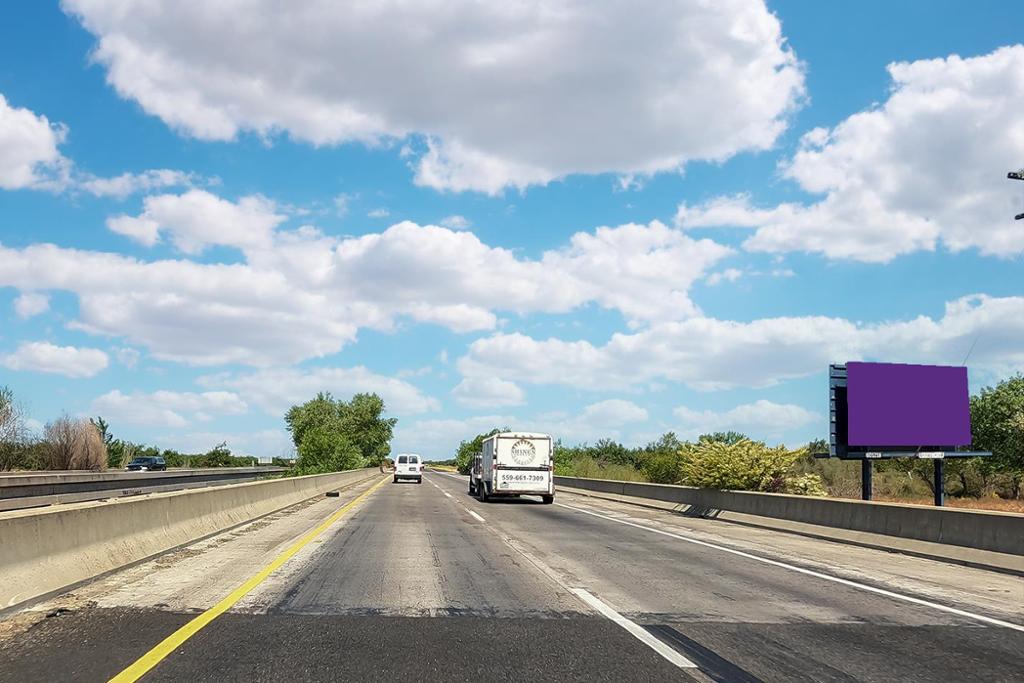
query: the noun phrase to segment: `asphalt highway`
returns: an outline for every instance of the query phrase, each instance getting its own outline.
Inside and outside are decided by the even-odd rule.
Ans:
[[[364,485],[333,498],[318,500],[113,575],[0,622],[0,681],[109,680],[143,657],[168,636],[214,606],[328,516],[368,491],[348,512],[203,627],[155,661],[143,681],[506,680],[689,681],[1020,681],[1024,646],[1024,581],[1019,577],[710,520],[692,518],[559,492],[554,506],[528,498],[483,504],[467,495],[465,478],[431,471],[422,483]]]

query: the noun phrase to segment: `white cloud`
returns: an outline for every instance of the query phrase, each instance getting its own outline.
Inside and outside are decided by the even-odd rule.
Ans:
[[[58,147],[66,138],[66,129],[63,125],[51,123],[45,116],[36,114],[25,108],[11,106],[4,96],[0,93],[0,188],[10,190],[29,188],[59,188],[69,169],[69,162],[59,152]]]
[[[455,214],[456,215],[451,215],[444,218],[438,223],[443,226],[455,230],[464,230],[471,227],[471,221],[461,215]]]
[[[611,399],[585,406],[578,414],[554,413],[527,418],[506,414],[492,414],[462,418],[447,418],[410,421],[400,420],[396,429],[393,452],[419,452],[430,458],[446,459],[453,456],[460,442],[497,428],[548,433],[569,443],[592,441],[602,438],[621,438],[623,428],[647,422],[648,412],[630,401]]]
[[[820,415],[795,404],[781,404],[762,399],[749,404],[743,404],[722,412],[707,410],[696,410],[683,406],[676,408],[674,414],[681,424],[680,435],[691,440],[703,433],[732,430],[748,434],[752,439],[778,439],[791,430],[798,429],[816,422],[822,423],[825,419]]]
[[[512,382],[495,377],[481,376],[465,377],[454,389],[453,394],[459,403],[470,407],[485,408],[522,405],[526,395],[519,386]]]
[[[707,277],[707,283],[712,286],[725,282],[734,282],[743,276],[743,271],[735,268],[727,268],[725,270],[713,273]]]
[[[343,217],[349,213],[351,200],[354,199],[352,195],[345,193],[340,193],[333,198],[333,203],[336,216]]]
[[[530,422],[531,428],[548,433],[568,443],[578,443],[591,442],[605,438],[623,440],[623,428],[647,422],[649,416],[646,410],[630,401],[619,399],[609,399],[585,406],[579,414],[556,413],[539,416]]]
[[[16,371],[28,371],[58,374],[73,378],[86,378],[93,377],[108,366],[109,360],[105,353],[96,349],[67,346],[59,346],[46,342],[22,342],[14,352],[6,355],[0,355],[0,365]]]
[[[768,208],[754,208],[747,196],[718,198],[697,207],[680,206],[676,224],[686,227],[734,226],[756,229],[743,245],[749,250],[773,252],[799,251],[818,252],[830,257],[885,263],[902,254],[944,246],[953,252],[975,247],[983,254],[1009,257],[1024,253],[1024,231],[1012,220],[1020,205],[1020,188],[1005,179],[1005,172],[1019,167],[1024,156],[1024,139],[1019,116],[1024,108],[1024,44],[999,49],[987,55],[966,59],[954,55],[947,58],[895,63],[887,67],[894,83],[889,98],[882,104],[854,114],[831,129],[814,129],[803,137],[799,151],[781,169],[805,191],[825,196],[812,204],[786,203]]]
[[[438,324],[459,332],[495,329],[499,311],[565,313],[589,304],[620,311],[631,322],[680,319],[700,314],[686,292],[693,283],[731,250],[710,240],[697,240],[655,221],[647,225],[631,224],[575,234],[566,247],[544,252],[539,259],[518,258],[511,250],[484,245],[472,232],[402,222],[382,232],[341,239],[324,236],[308,225],[293,231],[274,230],[280,217],[266,200],[246,197],[235,204],[195,189],[181,196],[165,195],[148,198],[142,215],[110,226],[120,230],[137,229],[139,241],[152,241],[164,234],[188,252],[213,244],[238,246],[245,262],[224,264],[178,260],[142,261],[118,255],[40,245],[20,249],[0,248],[0,286],[70,291],[79,297],[79,319],[72,324],[76,329],[120,338],[130,345],[147,348],[156,358],[200,365],[235,363],[269,366],[337,353],[362,328],[391,331],[401,319]]]
[[[290,406],[306,401],[320,391],[332,393],[335,397],[347,400],[357,393],[376,393],[382,397],[390,414],[405,415],[436,411],[440,409],[440,403],[410,383],[403,380],[375,373],[361,366],[350,368],[335,368],[327,367],[304,369],[273,368],[241,375],[221,374],[201,378],[200,383],[209,387],[222,387],[234,390],[271,415],[283,415]]]
[[[723,160],[741,151],[770,149],[785,126],[785,118],[803,96],[803,70],[785,43],[779,22],[761,0],[722,0],[718,2],[575,3],[534,0],[518,3],[445,2],[340,4],[316,0],[284,8],[271,0],[249,4],[242,22],[233,6],[199,1],[125,4],[119,0],[66,0],[63,6],[99,39],[92,57],[107,68],[107,81],[121,94],[184,133],[203,139],[227,140],[246,130],[265,136],[281,131],[317,145],[355,141],[374,144],[421,134],[428,150],[415,162],[417,183],[442,189],[494,191],[548,181],[572,173],[642,174],[675,169],[691,159]]]
[[[1024,297],[994,297],[974,295],[947,302],[944,315],[936,320],[923,315],[911,320],[868,324],[820,316],[768,318],[744,322],[699,318],[657,324],[633,334],[615,334],[604,346],[596,346],[587,341],[539,340],[520,334],[499,334],[473,342],[457,366],[464,377],[488,376],[521,383],[566,385],[591,390],[638,387],[660,380],[679,382],[704,391],[742,386],[762,387],[824,371],[829,363],[868,358],[902,362],[959,364],[974,344],[970,366],[1003,375],[1024,369]]]
[[[38,292],[27,291],[20,294],[16,299],[14,303],[15,312],[21,319],[27,319],[43,313],[49,310],[50,301],[48,296]]]
[[[222,199],[204,190],[194,189],[180,195],[167,194],[147,197],[144,201],[144,212],[137,217],[119,216],[108,219],[107,224],[112,231],[128,236],[150,247],[158,241],[161,233],[167,234],[178,249],[187,254],[197,254],[209,245],[223,245],[241,248],[270,248],[273,231],[286,217],[277,213],[273,203],[260,196],[243,197],[237,203]]]
[[[155,441],[163,446],[172,448],[183,453],[205,453],[221,443],[225,443],[235,456],[275,457],[294,457],[294,449],[290,435],[282,429],[269,429],[252,432],[194,431],[183,431],[176,429],[175,431],[155,437]]]
[[[127,172],[117,176],[107,178],[90,176],[81,179],[77,182],[77,187],[98,197],[111,197],[122,199],[133,194],[171,187],[190,187],[200,180],[197,175],[180,171],[167,169],[155,169],[137,173]]]
[[[386,208],[378,208],[368,212],[367,216],[371,218],[385,218],[390,216],[390,211]]]
[[[150,393],[138,392],[127,394],[114,390],[93,399],[89,410],[115,423],[177,427],[183,427],[195,421],[208,421],[215,416],[244,414],[249,409],[247,405],[235,392],[213,391],[200,393],[190,392],[158,391]]]
[[[130,347],[119,347],[113,350],[115,357],[120,364],[130,369],[135,368],[142,354],[137,350]]]
[[[517,418],[506,415],[485,415],[461,419],[457,418],[429,419],[412,421],[400,420],[396,427],[392,449],[393,453],[406,452],[421,453],[425,458],[442,460],[453,457],[460,441],[473,439],[477,434],[484,433],[496,428],[501,429],[507,427],[516,428]]]

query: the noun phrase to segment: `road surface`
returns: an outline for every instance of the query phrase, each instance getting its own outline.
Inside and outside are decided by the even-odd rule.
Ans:
[[[527,499],[483,504],[467,495],[465,478],[430,471],[422,484],[381,482],[343,491],[340,498],[317,499],[113,575],[0,621],[0,681],[108,680],[141,659],[150,665],[145,681],[587,680],[592,681],[1020,681],[1024,659],[1024,578],[713,520],[697,519],[595,498],[559,493],[554,506]],[[335,512],[344,514],[242,596],[235,590]],[[183,641],[146,657],[160,642],[229,597],[230,606]]]

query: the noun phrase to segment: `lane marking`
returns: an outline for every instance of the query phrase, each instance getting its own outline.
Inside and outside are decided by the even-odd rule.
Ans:
[[[688,659],[637,624],[625,617],[595,596],[583,588],[570,588],[571,592],[590,607],[621,627],[670,662],[679,668],[692,669],[698,668],[696,664]]]
[[[452,498],[452,497],[447,491],[443,491],[442,489],[442,493],[448,498]],[[438,487],[439,489],[441,488],[439,487]]]
[[[558,506],[617,523],[669,537],[696,545],[721,551],[758,562],[803,574],[879,595],[979,621],[987,624],[1024,632],[1024,625],[1017,624],[895,592],[763,557],[742,551],[621,519],[590,511],[586,509],[557,502]]]
[[[178,629],[125,669],[111,679],[109,683],[131,683],[138,680],[203,628],[229,609],[266,579],[273,572],[284,564],[297,553],[389,480],[384,478],[335,512],[314,529],[308,532],[256,574],[251,577],[219,602]]]
[[[471,516],[472,516],[476,519],[481,522],[485,522],[484,518],[478,514],[474,511],[467,508],[467,510]]]

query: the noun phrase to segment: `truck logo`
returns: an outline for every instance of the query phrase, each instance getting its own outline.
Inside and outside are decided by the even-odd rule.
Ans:
[[[536,454],[536,449],[533,443],[525,439],[521,439],[512,445],[511,454],[513,462],[520,466],[526,466],[532,463]]]

